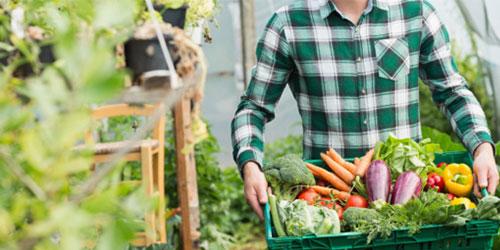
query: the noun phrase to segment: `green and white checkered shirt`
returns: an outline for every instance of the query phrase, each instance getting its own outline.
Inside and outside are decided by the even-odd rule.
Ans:
[[[233,156],[239,167],[248,161],[254,161],[262,165],[264,146],[263,132],[265,124],[273,119],[275,107],[286,86],[289,86],[297,102],[303,125],[304,159],[319,158],[320,152],[332,147],[345,157],[360,156],[375,145],[377,141],[386,139],[390,133],[401,138],[411,137],[415,140],[421,140],[418,81],[419,77],[430,87],[434,101],[448,117],[456,133],[471,152],[482,142],[492,142],[483,110],[459,73],[451,55],[449,37],[446,29],[439,19],[434,8],[427,1],[417,0],[372,0],[356,26],[342,15],[330,0],[297,0],[291,5],[281,8],[271,17],[257,46],[257,63],[252,73],[252,78],[242,98],[232,122]]]

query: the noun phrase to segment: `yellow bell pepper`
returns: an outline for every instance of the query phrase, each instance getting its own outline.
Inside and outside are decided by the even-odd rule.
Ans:
[[[455,206],[453,205],[458,205],[463,204],[467,210],[468,209],[476,208],[476,206],[472,201],[467,198],[463,197],[459,198],[454,198],[450,203],[450,205]]]
[[[472,189],[473,185],[473,177],[471,169],[465,164],[448,164],[444,170],[441,174],[445,182],[445,187],[448,191],[448,192],[460,197],[465,197],[469,195]]]

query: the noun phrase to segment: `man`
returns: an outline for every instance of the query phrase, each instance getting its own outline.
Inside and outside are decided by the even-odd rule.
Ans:
[[[304,159],[318,159],[320,152],[332,147],[346,157],[360,156],[391,133],[400,138],[410,137],[415,140],[421,140],[419,109],[418,77],[422,79],[431,90],[434,101],[448,117],[456,133],[475,158],[474,173],[477,179],[475,193],[479,195],[479,187],[487,187],[489,192],[493,193],[498,183],[498,174],[494,157],[494,148],[483,110],[459,74],[451,56],[448,33],[437,16],[433,7],[425,0],[297,0],[290,5],[280,9],[272,16],[257,47],[257,64],[253,71],[252,78],[236,112],[232,125],[234,156],[244,179],[246,199],[258,216],[262,218],[261,204],[267,202],[267,183],[261,170],[263,155],[263,126],[274,118],[274,108],[287,84],[295,97],[302,118]]]

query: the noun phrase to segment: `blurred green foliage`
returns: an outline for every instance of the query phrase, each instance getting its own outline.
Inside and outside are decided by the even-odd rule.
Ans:
[[[86,152],[73,150],[73,146],[82,141],[85,132],[92,128],[89,106],[110,100],[122,90],[126,71],[117,68],[114,47],[128,37],[134,26],[133,19],[135,4],[133,0],[114,1],[110,0],[77,0],[73,1],[45,0],[0,1],[0,49],[2,53],[12,55],[9,64],[1,67],[0,80],[0,249],[124,249],[137,231],[144,227],[141,218],[145,210],[152,207],[152,201],[145,200],[137,184],[120,181],[120,166],[116,166],[114,171],[101,180],[90,174],[91,155]],[[44,29],[54,50],[57,59],[55,63],[43,66],[37,59],[41,43],[12,35],[9,13],[16,7],[24,7],[25,25],[36,25]],[[13,76],[18,66],[29,62],[35,73],[29,77],[17,78]],[[96,185],[90,185],[88,180],[97,180]]]
[[[268,162],[272,160],[283,156],[289,154],[295,154],[302,155],[303,150],[302,141],[302,136],[293,135],[289,135],[281,139],[273,141],[275,142],[266,144],[265,149],[265,162]]]
[[[232,167],[224,169],[220,167],[215,155],[220,149],[218,142],[209,129],[209,137],[195,146],[195,157],[197,172],[198,187],[200,210],[201,234],[202,247],[205,249],[228,249],[234,247],[236,242],[240,243],[242,238],[249,235],[263,235],[263,229],[260,225],[257,218],[246,203],[243,194],[243,183],[236,168]],[[166,185],[167,203],[168,207],[178,207],[177,187],[175,165],[175,139],[171,136],[167,136],[165,148],[165,168],[166,176],[165,181]],[[173,135],[173,127],[170,118],[167,124],[166,135]]]
[[[203,249],[228,249],[237,247],[244,242],[249,242],[257,238],[262,239],[264,233],[258,219],[247,204],[243,195],[243,183],[239,174],[235,167],[222,169],[215,156],[220,150],[218,142],[209,129],[209,134],[208,138],[195,145],[195,158],[197,173],[201,229],[201,245]],[[175,143],[173,121],[172,115],[167,113],[165,147],[165,182],[166,204],[168,208],[175,208],[179,206],[177,188]],[[115,140],[128,138],[133,132],[133,127],[141,124],[137,118],[120,118],[109,119],[105,127],[100,134],[104,140]],[[124,179],[136,180],[140,178],[140,169],[136,162],[126,164],[121,173]],[[172,248],[178,248],[180,241],[179,231],[173,231],[168,240]],[[281,145],[288,144],[284,141]],[[281,147],[275,147],[277,151]]]
[[[434,144],[435,143],[436,143],[440,145],[442,150],[445,152],[452,151],[466,151],[466,149],[462,143],[455,137],[453,137],[449,134],[447,134],[436,129],[430,127],[422,126],[422,138],[430,138]]]

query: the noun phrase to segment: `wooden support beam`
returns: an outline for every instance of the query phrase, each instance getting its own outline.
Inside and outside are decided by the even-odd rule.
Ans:
[[[197,176],[193,149],[186,152],[187,145],[194,140],[191,129],[191,99],[187,94],[179,100],[174,109],[174,117],[176,147],[177,169],[177,184],[182,220],[181,231],[183,246],[184,250],[198,249],[200,234],[198,230],[200,226],[199,213],[199,207],[197,183]]]
[[[256,58],[255,54],[256,46],[255,16],[254,0],[240,0],[240,7],[241,29],[242,54],[243,78],[244,85],[246,89],[246,87],[250,79],[250,73],[252,68],[256,63]]]

